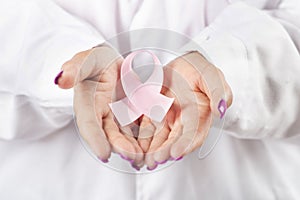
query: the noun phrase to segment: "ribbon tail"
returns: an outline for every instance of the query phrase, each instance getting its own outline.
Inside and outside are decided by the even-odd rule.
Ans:
[[[114,115],[119,123],[122,127],[127,125],[133,122],[137,119],[142,115],[129,101],[127,97],[115,102],[109,104],[109,105]]]

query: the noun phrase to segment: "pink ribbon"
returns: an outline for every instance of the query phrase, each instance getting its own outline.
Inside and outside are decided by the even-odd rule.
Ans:
[[[174,98],[170,98],[165,96],[160,93],[162,87],[163,81],[163,71],[162,66],[158,58],[154,54],[149,51],[140,50],[142,51],[136,51],[130,54],[124,59],[121,69],[120,77],[123,89],[125,93],[126,97],[118,101],[109,104],[109,105],[117,120],[121,126],[125,126],[133,122],[137,119],[143,114],[155,121],[161,122],[170,108],[173,103]],[[154,63],[153,71],[149,78],[143,84],[137,75],[132,68],[132,61],[136,55],[143,52],[151,55],[153,59]]]

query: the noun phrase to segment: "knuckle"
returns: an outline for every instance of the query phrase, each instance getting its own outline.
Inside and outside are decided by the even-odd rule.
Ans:
[[[74,68],[74,64],[73,60],[70,60],[66,62],[62,65],[63,70],[64,69],[65,70],[69,70],[73,68]]]

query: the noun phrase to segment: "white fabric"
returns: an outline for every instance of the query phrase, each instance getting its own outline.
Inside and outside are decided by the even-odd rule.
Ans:
[[[300,26],[299,22],[300,4],[299,0],[252,0],[244,1],[196,0],[174,1],[169,0],[119,1],[84,0],[29,1],[1,1],[0,16],[1,57],[0,62],[0,127],[0,199],[10,200],[21,199],[39,200],[44,199],[136,199],[140,200],[161,199],[300,199],[300,175],[298,171],[300,166],[299,105],[300,88],[299,71]],[[233,90],[234,102],[227,116],[226,133],[211,155],[204,160],[198,161],[196,152],[187,156],[182,160],[160,171],[145,175],[132,175],[115,171],[96,162],[84,149],[78,139],[72,115],[72,91],[62,91],[53,84],[53,79],[59,71],[62,64],[77,52],[90,48],[121,32],[146,27],[153,27],[173,30],[191,36],[199,44],[205,53],[224,73]]]

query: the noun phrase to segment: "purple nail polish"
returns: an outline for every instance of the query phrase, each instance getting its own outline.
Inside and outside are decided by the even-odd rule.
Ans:
[[[121,158],[128,161],[132,164],[134,160],[131,159],[126,156],[125,156],[121,154],[119,154]]]
[[[131,166],[138,171],[140,171],[140,168],[138,166],[134,165]]]
[[[63,71],[61,71],[55,78],[54,82],[57,86],[59,78],[62,76]]]
[[[220,113],[220,118],[222,119],[223,118],[225,114],[227,109],[227,105],[225,100],[224,99],[220,99],[222,100],[220,101],[218,106],[218,110]]]
[[[102,161],[104,163],[108,163],[108,159],[101,159],[99,156],[98,159]]]
[[[164,160],[159,162],[155,161],[156,164],[163,164],[167,162],[167,160]]]
[[[182,159],[184,157],[182,156],[181,156],[177,158],[172,157],[171,156],[169,160],[173,161],[177,161]]]
[[[147,167],[147,170],[151,171],[155,169],[156,169],[157,165],[155,165],[155,166],[151,168]]]
[[[181,156],[176,159],[175,160],[175,161],[179,161],[179,160],[183,159],[183,156]]]

